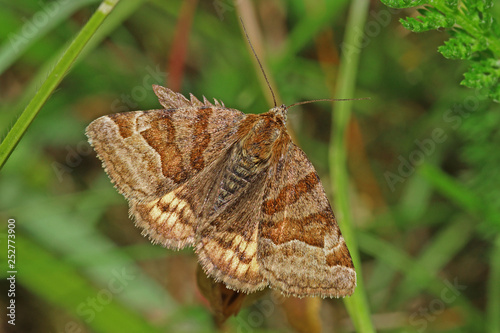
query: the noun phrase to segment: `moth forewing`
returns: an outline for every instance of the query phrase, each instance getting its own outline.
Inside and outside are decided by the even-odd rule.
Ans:
[[[129,202],[131,214],[135,222],[152,241],[173,249],[194,246],[200,262],[206,273],[231,288],[243,292],[252,292],[268,286],[278,289],[285,295],[335,297],[351,295],[356,285],[356,276],[350,255],[316,171],[304,153],[291,140],[285,127],[287,110],[284,104],[260,115],[247,114],[225,107],[223,103],[202,102],[191,95],[189,100],[182,95],[160,86],[153,86],[154,91],[165,109],[119,113],[101,117],[88,126],[86,133],[111,180]]]

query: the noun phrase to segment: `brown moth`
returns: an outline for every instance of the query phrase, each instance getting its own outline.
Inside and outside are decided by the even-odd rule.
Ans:
[[[352,295],[356,285],[356,275],[351,258],[317,173],[303,151],[293,143],[286,129],[287,106],[282,105],[262,114],[245,114],[216,101],[213,105],[205,97],[202,103],[191,94],[189,100],[182,95],[155,84],[153,89],[165,109],[119,113],[100,117],[88,126],[86,133],[105,169],[117,189],[129,201],[130,213],[135,222],[152,241],[174,250],[193,245],[204,271],[216,280],[224,282],[231,289],[248,293],[262,289],[267,286],[280,290],[284,295],[334,297]]]

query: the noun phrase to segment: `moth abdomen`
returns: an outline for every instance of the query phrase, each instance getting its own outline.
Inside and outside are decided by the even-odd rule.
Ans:
[[[236,193],[244,190],[252,180],[252,179],[257,173],[255,166],[252,162],[249,157],[244,157],[239,154],[232,156],[232,163],[228,164],[225,170],[221,180],[219,192],[213,209],[219,209],[227,203]]]

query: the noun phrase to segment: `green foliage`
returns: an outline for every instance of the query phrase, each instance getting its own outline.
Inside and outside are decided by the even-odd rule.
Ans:
[[[415,32],[421,32],[443,28],[451,28],[455,23],[454,18],[449,18],[445,16],[440,12],[436,9],[432,7],[427,6],[423,9],[419,9],[418,12],[423,15],[416,18],[409,17],[405,20],[401,20],[401,22],[405,28]]]
[[[499,83],[500,73],[500,60],[495,59],[491,58],[488,58],[472,63],[470,70],[464,74],[465,79],[461,83],[469,87],[479,89],[484,88],[488,91],[490,96],[498,101],[498,96],[500,96],[500,87]]]
[[[426,4],[428,2],[425,0],[383,0],[382,2],[388,6],[395,8],[407,8]]]
[[[491,4],[425,1],[391,1],[404,7],[425,6],[414,20],[404,20],[415,29],[446,29],[452,37],[439,49],[447,58],[468,60],[472,64],[464,80],[483,91],[482,96],[455,84],[455,64],[436,53],[435,39],[423,38],[417,43],[401,43],[394,39],[394,25],[389,25],[390,16],[370,10],[367,1],[310,2],[294,0],[270,7],[264,2],[255,3],[262,40],[251,39],[254,45],[264,45],[259,52],[281,104],[328,97],[372,97],[369,101],[330,104],[318,103],[291,109],[288,122],[295,135],[294,141],[302,147],[319,172],[346,240],[355,259],[359,283],[355,296],[345,301],[357,331],[370,331],[370,318],[398,312],[402,319],[381,323],[376,332],[498,332],[500,327],[500,236],[499,153],[500,104],[489,102],[486,94],[495,87],[498,74],[496,37],[499,29],[489,14]],[[219,16],[211,2],[200,3],[186,37],[176,40],[176,29],[186,32],[183,2],[129,0],[120,2],[96,32],[53,94],[49,97],[0,173],[0,242],[6,238],[6,218],[17,219],[18,281],[18,330],[25,332],[135,332],[215,332],[212,316],[194,282],[196,257],[191,248],[177,253],[149,243],[128,218],[126,200],[116,192],[84,138],[85,127],[98,116],[115,112],[159,108],[150,83],[170,85],[173,72],[167,64],[171,54],[186,45],[185,70],[179,92],[223,100],[227,106],[251,113],[265,112],[270,106],[264,97],[267,86],[258,83],[261,72],[252,69],[252,56],[240,31],[238,16],[246,16],[230,0],[216,0],[226,11]],[[64,51],[97,7],[95,0],[68,2],[28,0],[12,3],[0,12],[0,35],[7,44],[0,46],[0,70],[6,83],[0,93],[0,123],[5,134],[38,90]],[[289,326],[284,313],[296,315],[293,309],[274,302],[272,306],[245,305],[239,315],[228,320],[227,332],[280,332]],[[332,331],[332,312],[346,318],[342,300],[326,300],[328,307],[321,306],[323,331]],[[26,23],[50,15],[51,24],[24,36]],[[22,48],[12,49],[10,34],[28,38]],[[390,170],[400,179],[391,190],[383,174]],[[333,323],[341,330],[353,330],[347,319]],[[443,141],[429,143],[434,130],[442,131]],[[342,45],[349,45],[359,53],[337,54]],[[116,289],[116,272],[124,272],[125,283]],[[450,293],[449,284],[455,281],[466,288]],[[275,7],[271,21],[262,15]],[[0,251],[0,262],[6,262],[6,251]],[[461,9],[451,14],[442,6]],[[48,12],[45,6],[62,6]]]
[[[500,125],[500,113],[496,112],[474,112],[470,116],[465,123],[460,127],[459,132],[466,141],[462,151],[462,159],[470,165],[474,172],[470,173],[467,185],[475,192],[482,202],[487,204],[482,221],[481,230],[486,234],[500,234],[500,198],[498,195],[498,187],[500,183],[500,174],[497,169],[500,164],[500,155],[498,152],[498,146],[500,143],[500,133],[498,129]]]
[[[421,15],[415,18],[411,17],[401,20],[402,26],[414,32],[421,32],[439,29],[446,29],[452,37],[437,49],[443,56],[449,59],[460,59],[470,61],[470,66],[461,83],[469,88],[484,89],[489,97],[496,101],[500,101],[500,84],[499,80],[500,54],[500,26],[492,15],[493,0],[478,1],[474,0],[437,0],[419,1],[397,0],[381,0],[384,4],[396,8],[406,8],[418,6],[425,6],[417,10]]]

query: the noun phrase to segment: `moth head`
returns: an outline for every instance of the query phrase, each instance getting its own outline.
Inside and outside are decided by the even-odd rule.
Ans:
[[[287,118],[288,107],[284,104],[280,105],[282,106],[277,106],[271,109],[270,112],[274,114],[275,119],[279,119],[284,123],[282,124],[286,124]]]

